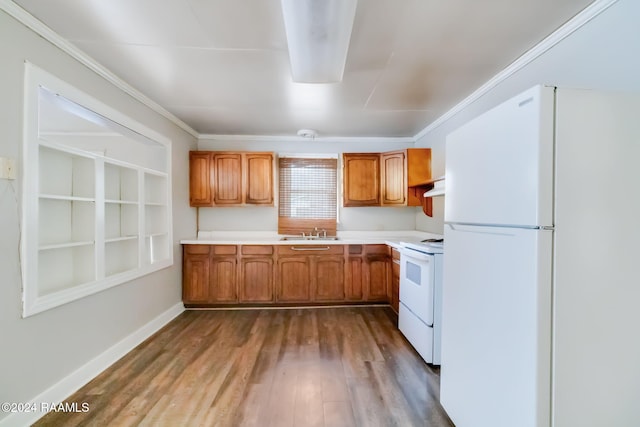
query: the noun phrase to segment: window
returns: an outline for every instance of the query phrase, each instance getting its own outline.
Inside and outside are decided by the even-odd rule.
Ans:
[[[298,234],[302,232],[309,233],[316,227],[320,230],[324,230],[330,235],[335,235],[336,229],[337,207],[337,158],[295,158],[285,157],[279,159],[279,209],[278,232],[282,234]]]
[[[29,316],[125,282],[148,273],[172,265],[170,141],[31,64],[26,64],[25,127],[23,166],[24,172],[22,252],[23,316]]]

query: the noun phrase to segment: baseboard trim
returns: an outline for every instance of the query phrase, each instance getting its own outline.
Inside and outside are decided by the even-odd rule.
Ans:
[[[178,303],[167,310],[107,350],[49,388],[28,401],[35,404],[38,410],[34,412],[13,413],[0,420],[0,427],[29,426],[46,414],[40,411],[42,404],[58,403],[63,401],[118,360],[183,312],[185,309],[183,303]],[[81,407],[81,401],[77,405]]]

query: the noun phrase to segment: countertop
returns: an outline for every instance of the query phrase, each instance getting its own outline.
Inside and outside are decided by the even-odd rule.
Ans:
[[[184,239],[179,242],[183,244],[222,245],[301,245],[320,244],[324,245],[347,244],[386,244],[393,247],[398,248],[400,242],[418,242],[424,239],[433,238],[442,238],[443,235],[412,230],[405,230],[401,231],[337,231],[338,240],[281,240],[283,236],[275,232],[261,231],[200,231],[197,237],[192,239]]]

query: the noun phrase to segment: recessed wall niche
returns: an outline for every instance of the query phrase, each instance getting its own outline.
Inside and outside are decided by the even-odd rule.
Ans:
[[[27,62],[25,69],[25,128],[22,171],[23,188],[22,259],[23,316],[29,316],[126,282],[135,278],[172,265],[171,186],[171,146],[170,140],[41,69]]]

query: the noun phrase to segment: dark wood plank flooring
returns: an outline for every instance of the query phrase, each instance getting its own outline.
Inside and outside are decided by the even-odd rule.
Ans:
[[[386,307],[329,308],[260,310],[186,311],[70,397],[66,402],[88,403],[90,410],[85,413],[50,413],[41,419],[36,426],[372,426],[453,426],[439,403],[439,371],[424,362],[396,328],[392,311]]]

